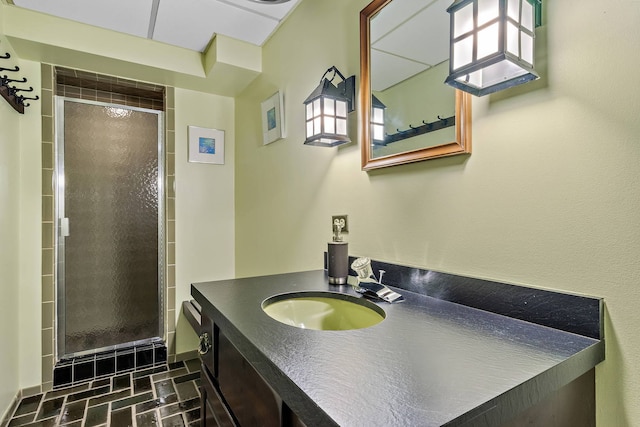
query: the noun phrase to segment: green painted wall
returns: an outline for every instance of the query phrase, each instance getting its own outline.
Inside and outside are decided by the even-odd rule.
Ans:
[[[541,80],[516,89],[473,100],[473,154],[418,163],[369,173],[360,171],[360,151],[357,143],[335,149],[303,146],[303,102],[327,68],[335,64],[345,76],[359,73],[358,14],[368,0],[304,0],[263,49],[263,73],[236,101],[236,272],[240,276],[322,268],[322,254],[330,237],[330,215],[349,214],[351,254],[450,272],[602,297],[606,298],[606,361],[597,367],[598,426],[637,425],[640,418],[640,334],[636,333],[640,318],[640,226],[640,140],[640,86],[633,82],[633,73],[640,65],[640,44],[636,25],[640,22],[640,2],[629,0],[606,2],[569,0],[545,3],[544,26],[538,29],[538,61]],[[260,102],[279,89],[284,91],[288,138],[263,147],[260,130]],[[357,136],[355,113],[350,117],[354,141]]]
[[[19,387],[19,373],[16,368],[19,363],[19,334],[15,325],[18,317],[19,287],[18,250],[20,243],[17,225],[19,221],[19,173],[20,151],[20,134],[19,129],[20,115],[0,97],[0,284],[0,289],[2,293],[0,300],[0,342],[3,349],[9,349],[13,351],[0,351],[0,420],[11,403]],[[0,35],[0,54],[13,53],[5,38]],[[0,34],[2,33],[1,18],[0,20]]]

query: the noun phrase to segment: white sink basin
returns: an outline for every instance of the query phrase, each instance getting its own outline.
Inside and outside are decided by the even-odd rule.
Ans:
[[[386,316],[384,310],[370,301],[349,295],[330,292],[296,292],[276,295],[266,299],[262,304],[263,311],[272,318],[282,323],[304,329],[327,330],[349,330],[366,328],[382,322]]]

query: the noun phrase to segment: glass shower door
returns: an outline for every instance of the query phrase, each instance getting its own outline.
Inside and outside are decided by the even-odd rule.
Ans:
[[[117,348],[127,344],[163,336],[162,301],[163,256],[162,201],[162,112],[67,98],[57,98],[58,131],[57,146],[57,210],[58,214],[57,269],[57,317],[58,359],[105,349]]]

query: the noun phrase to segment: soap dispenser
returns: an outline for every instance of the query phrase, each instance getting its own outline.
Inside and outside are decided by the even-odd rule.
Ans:
[[[348,243],[344,241],[341,232],[345,225],[345,219],[335,219],[333,223],[333,234],[332,241],[328,242],[328,257],[327,261],[328,265],[328,279],[330,284],[341,285],[347,283],[348,271]]]

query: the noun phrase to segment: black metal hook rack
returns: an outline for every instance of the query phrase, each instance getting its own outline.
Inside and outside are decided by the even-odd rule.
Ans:
[[[25,107],[29,107],[31,103],[25,103],[25,101],[30,100],[34,101],[39,99],[39,96],[31,97],[24,96],[19,92],[32,92],[34,91],[33,87],[25,88],[19,88],[11,83],[27,83],[27,78],[15,79],[9,78],[7,74],[5,74],[0,76],[0,95],[19,113],[24,114]],[[0,72],[8,72],[12,73],[20,71],[19,67],[17,66],[9,68],[0,67]],[[0,59],[8,59],[12,56],[8,53],[3,54],[5,55],[0,55]]]
[[[422,121],[422,125],[417,126],[409,125],[409,129],[405,130],[397,129],[397,133],[391,134],[386,134],[384,141],[374,141],[374,145],[381,145],[385,146],[391,143],[415,136],[431,132],[453,126],[455,125],[455,116],[451,116],[446,118],[443,118],[438,115],[438,120],[431,122]]]

